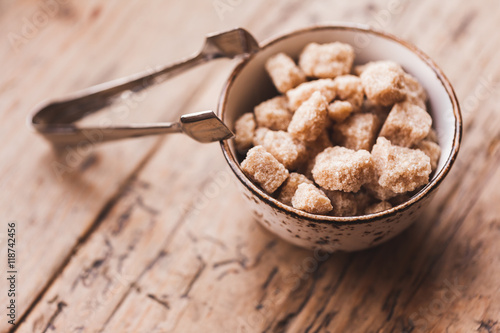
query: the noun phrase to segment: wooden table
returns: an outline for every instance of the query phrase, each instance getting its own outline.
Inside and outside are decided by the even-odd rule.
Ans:
[[[296,1],[217,0],[213,1],[148,1],[4,0],[0,2],[0,115],[1,123],[0,182],[1,236],[0,331],[20,332],[446,332],[500,332],[500,115],[499,8],[497,0],[459,1],[410,0]],[[59,156],[24,124],[27,114],[38,102],[105,81],[172,62],[199,50],[205,34],[242,25],[260,40],[300,27],[335,20],[368,23],[411,41],[432,57],[450,78],[459,97],[465,122],[464,138],[458,161],[432,204],[418,223],[395,239],[369,251],[318,256],[285,243],[255,223],[241,199],[217,144],[201,145],[184,136],[153,137],[101,145],[82,145]],[[235,62],[220,61],[192,71],[93,119],[98,122],[169,121],[184,113],[215,108],[220,90]],[[16,326],[7,323],[7,223],[16,222],[17,255]]]

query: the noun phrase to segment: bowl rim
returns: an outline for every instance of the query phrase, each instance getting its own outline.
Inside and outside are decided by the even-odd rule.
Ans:
[[[413,44],[391,34],[363,24],[351,23],[335,23],[316,25],[302,28],[267,39],[260,43],[261,50],[266,48],[284,39],[308,32],[322,30],[345,30],[366,33],[394,41],[417,55],[425,64],[431,68],[445,89],[452,105],[455,122],[453,144],[449,155],[444,165],[436,176],[418,192],[407,201],[388,210],[376,213],[358,216],[341,217],[311,214],[284,204],[267,194],[252,182],[242,171],[236,158],[230,149],[228,140],[221,140],[220,144],[223,154],[231,169],[243,185],[261,200],[272,207],[289,216],[309,222],[331,224],[339,226],[349,224],[367,224],[401,213],[434,192],[449,172],[457,157],[462,137],[462,118],[458,101],[452,85],[443,72],[433,60]],[[218,101],[217,114],[224,121],[227,97],[235,79],[246,65],[254,58],[253,54],[240,62],[233,70],[226,82]]]

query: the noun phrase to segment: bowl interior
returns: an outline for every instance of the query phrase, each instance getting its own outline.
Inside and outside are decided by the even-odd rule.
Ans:
[[[253,111],[253,107],[261,102],[278,94],[273,85],[264,67],[265,61],[271,56],[279,52],[284,52],[296,60],[304,46],[311,42],[324,43],[338,41],[348,43],[354,47],[356,55],[355,64],[363,64],[369,61],[382,60],[392,60],[402,65],[405,71],[416,77],[425,89],[429,97],[431,115],[442,151],[438,165],[431,181],[439,177],[450,158],[456,152],[457,128],[456,102],[451,87],[447,87],[435,66],[426,56],[413,47],[384,34],[361,28],[338,26],[334,27],[318,27],[295,32],[273,40],[262,45],[262,50],[237,67],[232,74],[219,103],[219,114],[224,122],[234,131],[234,121],[244,113]],[[229,140],[228,158],[236,161],[236,152],[233,140]]]

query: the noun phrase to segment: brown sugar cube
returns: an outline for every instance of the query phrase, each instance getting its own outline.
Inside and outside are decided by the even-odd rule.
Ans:
[[[405,98],[404,72],[399,64],[389,61],[378,61],[367,64],[360,77],[367,98],[376,104],[384,106],[388,106],[401,101]]]
[[[362,108],[362,112],[367,113],[371,113],[375,115],[379,118],[380,122],[380,124],[383,124],[387,118],[390,111],[391,111],[392,107],[387,107],[375,104],[371,101],[366,99],[363,104]]]
[[[301,84],[295,88],[287,91],[286,95],[288,98],[289,108],[293,111],[297,110],[302,104],[311,97],[314,92],[319,91],[326,99],[328,103],[334,99],[336,95],[336,89],[334,83],[332,79],[321,79],[318,80],[307,82]]]
[[[363,188],[361,190],[354,194],[357,202],[357,215],[363,215],[366,208],[372,204],[375,200],[375,198],[371,195]]]
[[[267,128],[263,127],[259,128],[258,127],[255,131],[253,139],[253,144],[254,146],[263,145],[264,143],[264,139],[267,133],[267,132],[271,131]]]
[[[371,64],[374,62],[370,62],[362,65],[358,65],[353,67],[353,71],[356,76],[361,76],[361,75],[366,68]]]
[[[385,122],[380,132],[380,135],[390,140],[392,144],[395,144],[404,147],[409,147],[417,143],[426,137],[428,134],[432,124],[432,118],[425,110],[415,105],[408,102],[402,102],[394,105]]]
[[[434,128],[431,128],[429,131],[429,133],[425,139],[433,142],[438,143],[438,138],[437,133]]]
[[[275,86],[279,92],[284,93],[289,90],[295,87],[301,83],[306,81],[305,75],[299,67],[295,63],[290,57],[283,53],[278,53],[268,59],[265,65],[266,69],[270,76]]]
[[[350,102],[354,110],[358,110],[362,107],[364,99],[364,89],[360,78],[356,76],[352,75],[343,75],[335,78],[334,83],[336,87],[336,92],[337,98],[341,100]]]
[[[302,141],[313,141],[317,139],[320,134],[324,131],[327,118],[327,110],[326,112],[327,102],[324,96],[319,92],[314,92],[310,98],[301,105],[294,114],[288,127],[288,131],[293,137]]]
[[[349,73],[351,69],[354,59],[354,50],[352,46],[348,44],[337,42],[323,44],[311,43],[306,46],[299,57],[299,65],[307,76],[319,78],[334,78],[337,76]]]
[[[375,178],[366,184],[364,186],[373,197],[380,200],[387,200],[395,197],[399,194],[387,188],[381,186],[378,182],[378,178]]]
[[[326,117],[324,125],[324,131],[328,132],[330,131],[331,133],[331,129],[332,129],[335,122],[328,116],[328,104],[326,104]]]
[[[379,120],[380,125],[384,124],[390,112],[390,109],[388,109],[385,107],[380,107],[378,106],[373,108],[368,112],[374,114]]]
[[[304,162],[297,170],[298,173],[302,174],[307,178],[311,180],[313,180],[312,173],[311,174],[312,169],[314,166],[315,159],[313,158],[314,159],[307,158]]]
[[[256,124],[253,113],[249,112],[244,114],[236,121],[235,126],[235,141],[236,149],[241,153],[245,152],[248,149],[252,147],[253,140]]]
[[[290,122],[292,117],[292,113],[288,109],[288,105],[287,100],[285,96],[278,96],[261,103],[254,108],[255,118],[259,127],[264,127],[268,128],[272,130],[286,130]]]
[[[314,168],[315,162],[315,157],[317,156],[315,156],[311,158],[308,158],[304,164],[298,169],[298,173],[299,172],[307,177],[308,179],[313,180],[314,180],[312,174],[312,169]]]
[[[420,107],[425,110],[426,110],[427,95],[424,89],[417,79],[411,75],[406,72],[403,77],[404,87],[405,87],[406,101],[407,101]]]
[[[304,162],[299,168],[299,172],[305,175],[307,178],[312,179],[312,169],[314,166],[315,161],[315,157],[325,149],[329,147],[332,147],[332,143],[330,139],[327,131],[325,129],[318,137],[315,141],[310,142],[306,142],[306,157]]]
[[[333,131],[334,142],[349,149],[358,150],[362,149],[370,151],[375,142],[380,126],[379,118],[375,115],[370,113],[355,113],[348,118],[343,122],[335,125]]]
[[[328,197],[319,189],[315,186],[311,184],[307,183],[301,183],[298,187],[292,199],[292,205],[294,208],[302,210],[309,213],[316,214],[325,214],[332,210],[332,206],[330,201]]]
[[[315,182],[322,187],[328,190],[338,190],[346,192],[357,192],[363,184],[367,183],[373,176],[373,162],[370,153],[364,150],[355,151],[347,148],[337,146],[326,149],[316,157],[314,166],[312,170],[312,174]]]
[[[336,216],[345,217],[350,216],[354,216],[358,215],[358,193],[353,193],[338,191],[332,191],[324,190],[325,194],[327,195],[330,200],[333,208],[329,215]]]
[[[303,175],[299,173],[292,172],[282,186],[279,192],[277,199],[283,203],[287,205],[292,205],[292,199],[299,185],[303,183],[313,184],[313,182]]]
[[[337,100],[332,103],[328,105],[327,109],[329,118],[337,122],[341,122],[345,120],[353,111],[353,107],[351,103],[347,101],[346,101]]]
[[[274,193],[288,177],[289,174],[287,169],[274,157],[261,146],[256,146],[249,150],[246,157],[241,164],[242,171],[253,181],[259,185],[268,193]]]
[[[424,152],[430,159],[431,167],[432,171],[435,171],[441,154],[441,150],[439,145],[436,143],[432,141],[428,140],[423,140],[413,147],[420,150]]]
[[[323,151],[325,149],[333,146],[328,133],[325,129],[317,138],[316,140],[304,143],[306,144],[306,146],[308,157],[313,160],[316,156],[316,155]]]
[[[404,193],[398,195],[393,198],[390,199],[390,202],[393,206],[394,207],[404,203],[410,200],[412,196],[406,193]]]
[[[293,138],[290,133],[282,131],[272,131],[268,130],[265,134],[261,141],[261,145],[289,170],[294,170],[306,159],[306,146],[301,142]]]
[[[431,170],[430,158],[426,154],[419,150],[392,145],[390,141],[380,136],[372,150],[372,156],[378,178],[378,183],[383,187],[397,193],[402,193],[414,190],[428,183]]]
[[[392,208],[392,206],[389,202],[385,201],[381,201],[381,202],[374,204],[366,208],[365,212],[363,213],[368,214],[373,214],[387,210],[391,208]]]

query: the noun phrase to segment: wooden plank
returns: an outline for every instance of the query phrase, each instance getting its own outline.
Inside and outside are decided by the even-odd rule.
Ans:
[[[120,174],[121,186],[101,217],[60,270],[47,270],[57,275],[18,330],[24,332],[56,330],[62,332],[148,332],[237,331],[243,332],[264,331],[334,331],[492,331],[498,330],[500,289],[496,278],[500,249],[495,241],[499,231],[498,190],[500,151],[500,119],[496,110],[499,90],[492,82],[487,95],[477,93],[483,78],[500,77],[500,69],[493,60],[500,37],[484,34],[496,25],[491,1],[435,3],[428,1],[402,3],[402,12],[391,15],[388,23],[381,27],[413,41],[438,62],[453,81],[462,103],[476,99],[476,108],[466,108],[466,132],[459,160],[431,206],[419,222],[399,237],[373,250],[352,254],[338,253],[328,256],[298,249],[272,236],[256,224],[241,200],[217,145],[201,145],[180,137],[167,138],[145,158],[136,158],[135,169]],[[190,27],[202,35],[210,27],[224,28],[245,19],[245,25],[261,39],[284,30],[328,19],[347,19],[373,23],[389,2],[330,3],[281,2],[270,8],[263,2],[244,2],[228,9],[221,20],[209,1],[197,10],[212,14],[211,19],[197,23],[190,7],[179,5],[174,17],[192,19]],[[184,108],[194,110],[213,105],[230,65],[220,64],[207,74],[210,84],[203,85]],[[99,160],[95,184],[109,184],[103,174],[107,168],[113,171],[133,154],[128,149],[139,149],[143,143],[126,149],[117,144],[101,151],[114,158]],[[134,13],[141,17],[160,17],[158,9],[129,7],[107,17],[119,22]],[[88,223],[90,212],[96,212],[98,205],[86,207],[86,217],[70,215],[55,216],[48,230],[53,230],[72,218]],[[60,251],[67,253],[84,228],[79,228]],[[172,24],[162,32],[170,37],[182,39]],[[41,241],[29,247],[32,251],[48,247]],[[479,51],[481,60],[474,63],[477,45],[487,45]],[[455,56],[451,49],[464,49],[464,56]],[[32,215],[62,214],[61,209]],[[429,25],[429,17],[442,23],[438,27]],[[147,113],[162,118],[166,113]],[[29,269],[39,268],[34,259]],[[122,44],[120,50],[134,50]],[[472,71],[463,71],[472,62]],[[65,204],[68,210],[78,204]],[[34,206],[48,210],[42,203]],[[173,87],[172,93],[184,91]],[[48,281],[44,275],[37,281]],[[186,42],[185,49],[194,45]],[[457,36],[451,43],[449,36]]]

